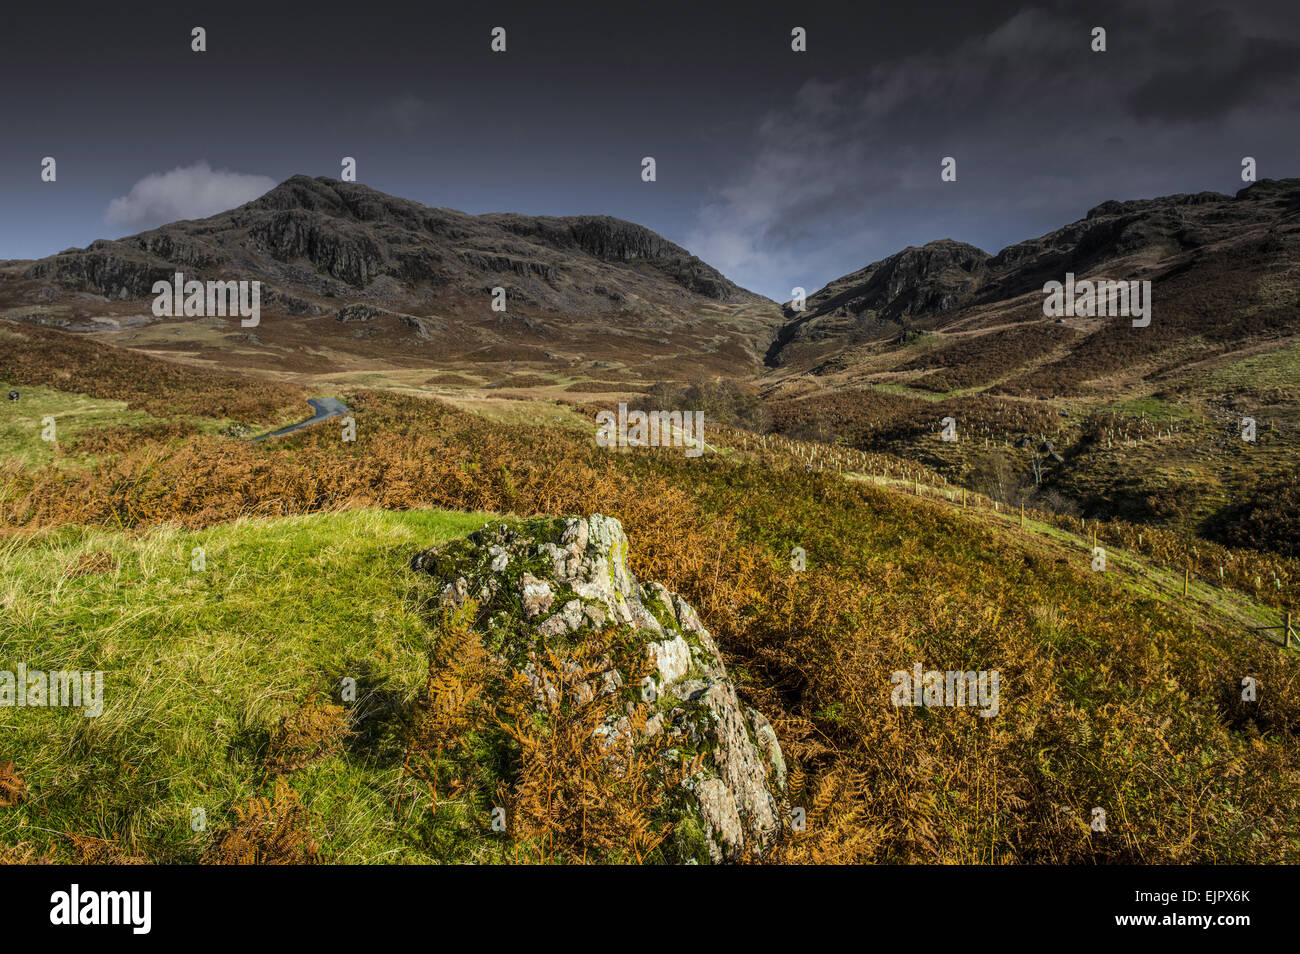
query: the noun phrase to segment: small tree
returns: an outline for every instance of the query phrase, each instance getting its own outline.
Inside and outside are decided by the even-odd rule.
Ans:
[[[1027,449],[1029,453],[1031,467],[1034,477],[1035,488],[1040,488],[1045,471],[1046,464],[1063,462],[1063,458],[1055,451],[1053,442],[1040,433],[1039,437],[1040,443],[1036,447],[1028,436],[1023,436],[1017,443],[1017,447]]]

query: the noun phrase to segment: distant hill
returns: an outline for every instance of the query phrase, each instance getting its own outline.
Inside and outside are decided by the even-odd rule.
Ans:
[[[1228,343],[1300,331],[1300,278],[1296,236],[1300,231],[1300,179],[1264,180],[1229,196],[1212,192],[1100,204],[1082,219],[1046,235],[988,254],[973,246],[947,239],[909,248],[830,283],[808,298],[803,313],[785,306],[786,321],[766,355],[769,366],[830,372],[850,370],[871,353],[876,369],[906,372],[911,382],[935,390],[1001,385],[1008,393],[1074,392],[1096,378],[1122,371],[1149,371],[1171,352],[1194,342],[1196,353],[1207,357]],[[1151,280],[1155,317],[1149,328],[1135,329],[1125,319],[1045,318],[1042,311],[1044,282],[1064,280],[1067,271],[1082,279]],[[881,347],[908,343],[924,332],[936,333],[921,355],[902,349],[891,363]],[[997,347],[978,339],[983,332],[997,332]]]
[[[804,312],[785,306],[786,321],[768,350],[764,394],[770,425],[781,432],[919,460],[952,480],[1013,504],[1024,501],[1092,518],[1120,517],[1290,554],[1296,517],[1295,461],[1300,453],[1300,178],[1255,183],[1232,196],[1209,192],[1103,204],[1061,229],[992,254],[949,239],[909,248],[830,283],[808,298]],[[1134,328],[1131,316],[1044,315],[1045,283],[1065,281],[1068,272],[1080,280],[1150,281],[1151,323]],[[1048,438],[1054,446],[1045,470],[1034,471],[1034,451]],[[939,439],[945,417],[956,423],[957,441]],[[1242,440],[1245,420],[1255,421],[1258,437]]]
[[[403,352],[436,342],[440,356],[485,352],[486,359],[547,360],[546,353],[602,356],[602,338],[617,338],[628,355],[680,350],[705,354],[719,350],[718,333],[733,345],[724,351],[742,366],[745,348],[758,357],[780,318],[773,303],[736,285],[689,252],[642,226],[607,216],[534,217],[504,213],[473,215],[390,196],[362,185],[296,175],[254,201],[206,219],[177,222],[119,240],[103,240],[39,260],[0,263],[0,307],[4,316],[76,331],[137,330],[151,324],[152,285],[182,271],[189,280],[261,280],[264,324],[253,336],[289,348],[301,345],[279,319],[313,319],[310,340],[361,353]],[[491,289],[506,288],[506,313],[491,310]],[[745,316],[736,324],[721,320],[738,312]]]

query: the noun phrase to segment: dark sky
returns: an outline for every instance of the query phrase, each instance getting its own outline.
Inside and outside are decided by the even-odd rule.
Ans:
[[[398,195],[471,212],[604,213],[639,222],[685,246],[746,287],[785,301],[796,284],[809,290],[909,245],[949,236],[992,251],[1075,220],[1104,199],[1241,188],[1240,159],[1255,156],[1261,177],[1300,176],[1300,7],[1295,0],[1124,4],[985,2],[718,4],[649,1],[596,4],[205,4],[61,4],[57,15],[4,8],[0,22],[0,258],[30,258],[237,205],[295,173],[338,176],[342,156],[357,157],[359,182]],[[189,51],[193,26],[207,28],[208,53]],[[790,51],[790,30],[807,28],[809,52]],[[957,158],[958,182],[940,182],[942,157]],[[507,28],[507,53],[489,51],[493,26]],[[658,182],[641,182],[641,157],[656,157]],[[1092,27],[1107,28],[1108,52],[1090,51]],[[40,160],[56,157],[58,182],[40,181]]]

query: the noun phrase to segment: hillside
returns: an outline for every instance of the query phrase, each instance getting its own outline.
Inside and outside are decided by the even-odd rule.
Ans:
[[[562,654],[577,651],[594,668],[629,645],[625,631],[597,626],[545,637],[538,667],[490,649],[518,623],[494,604],[485,625],[444,612],[445,577],[416,556],[494,520],[602,512],[626,527],[628,570],[682,595],[715,638],[742,704],[766,717],[783,753],[787,805],[778,836],[751,860],[797,862],[1291,862],[1298,854],[1293,810],[1300,791],[1297,655],[1248,628],[1275,624],[1300,587],[1300,563],[1106,524],[1071,530],[1071,521],[1031,511],[1023,527],[985,498],[964,499],[936,473],[908,460],[719,430],[709,438],[718,449],[696,460],[660,447],[616,453],[595,446],[594,424],[502,423],[432,400],[356,388],[340,394],[357,418],[357,441],[342,442],[332,421],[274,442],[250,443],[229,431],[230,414],[263,427],[307,411],[296,389],[265,384],[222,412],[203,406],[200,390],[168,390],[177,372],[234,402],[234,380],[30,326],[7,327],[0,384],[34,391],[42,412],[76,424],[56,445],[41,441],[22,400],[0,406],[11,454],[0,469],[0,642],[34,665],[106,671],[105,714],[96,720],[56,708],[26,720],[0,708],[5,737],[0,842],[5,858],[103,861],[586,861],[710,859],[672,805],[680,793],[644,759],[623,775],[605,776],[593,724],[608,716],[592,699],[526,719],[533,687],[573,679]],[[1000,714],[891,705],[891,674],[914,667],[1001,672]],[[1112,569],[1092,571],[1088,531],[1115,555]],[[1264,687],[1255,703],[1240,698],[1244,675]],[[519,554],[489,549],[479,557],[507,567]],[[341,679],[356,674],[358,698],[340,696]],[[1110,820],[1104,834],[1089,828],[1099,806]],[[492,809],[502,805],[510,824],[494,829]],[[1183,567],[1192,575],[1188,598],[1177,587]],[[71,356],[79,371],[55,388]]]
[[[34,262],[0,262],[0,316],[72,331],[103,333],[110,340],[214,365],[241,366],[286,373],[369,364],[376,367],[482,364],[514,370],[530,366],[547,371],[601,360],[626,362],[682,353],[701,368],[741,371],[752,368],[780,317],[772,303],[731,283],[709,265],[644,227],[606,216],[534,217],[510,214],[472,215],[397,198],[357,184],[296,175],[254,201],[207,219],[177,222],[116,241],[102,240]],[[261,281],[263,322],[251,331],[223,318],[157,319],[151,314],[154,281],[170,281],[178,270],[189,280]],[[492,310],[491,293],[496,286],[506,289],[505,312]]]
[[[848,369],[873,351],[850,352],[854,346],[887,344],[906,330],[954,336],[930,342],[924,355],[888,365],[913,380],[933,389],[997,386],[1008,393],[1074,393],[1096,377],[1146,366],[1167,349],[1207,334],[1207,355],[1215,344],[1296,331],[1296,237],[1300,230],[1300,179],[1262,180],[1230,196],[1210,192],[1100,204],[1083,218],[1046,235],[1005,248],[995,256],[949,238],[910,248],[834,281],[809,296],[803,313],[786,306],[786,321],[767,357],[771,366],[813,368],[819,373]],[[1063,280],[1069,271],[1078,277],[1152,281],[1158,321],[1126,334],[1120,322],[1068,318],[1058,330],[1042,313],[1044,283]],[[993,349],[969,343],[971,335],[1003,329],[995,366]],[[1054,349],[1061,350],[1039,375],[1025,374]],[[962,374],[944,378],[934,372],[961,364]],[[1262,301],[1240,300],[1259,293]]]
[[[918,459],[954,481],[1015,505],[1022,501],[1086,518],[1121,518],[1293,554],[1300,500],[1294,465],[1300,457],[1300,179],[1263,180],[1231,196],[1210,193],[1101,204],[1076,223],[992,255],[948,239],[909,249],[837,280],[809,297],[805,313],[792,312],[768,352],[769,373],[762,381],[769,426],[789,436],[814,438]],[[1044,283],[1065,280],[1067,272],[1084,279],[1151,281],[1151,324],[1135,328],[1130,317],[1044,316]],[[954,419],[956,441],[941,441],[940,421]],[[1256,422],[1254,440],[1241,439],[1244,419]],[[1053,449],[1036,456],[1046,440]]]

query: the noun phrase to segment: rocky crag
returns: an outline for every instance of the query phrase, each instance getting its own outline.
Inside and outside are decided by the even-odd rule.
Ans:
[[[221,367],[333,372],[350,356],[397,367],[448,367],[463,371],[467,362],[490,381],[505,373],[557,371],[599,361],[622,367],[671,358],[677,375],[752,372],[781,320],[777,305],[736,285],[690,252],[641,225],[602,215],[551,217],[497,213],[474,215],[392,196],[356,183],[295,175],[252,202],[204,219],[174,222],[133,236],[98,241],[34,261],[0,261],[0,317],[73,332],[102,334],[113,342],[212,361]],[[254,341],[230,316],[154,316],[154,283],[172,281],[179,272],[185,281],[260,282],[261,322]]]
[[[1188,273],[1204,272],[1207,295],[1220,276],[1211,265],[1220,260],[1239,267],[1262,255],[1283,261],[1282,272],[1294,257],[1294,239],[1300,207],[1300,178],[1254,182],[1232,196],[1209,192],[1127,201],[1106,201],[1089,210],[1085,217],[1042,236],[1014,244],[994,254],[948,238],[909,248],[832,281],[808,297],[802,312],[786,303],[785,320],[765,358],[771,367],[784,366],[805,350],[823,358],[831,347],[896,338],[900,327],[917,321],[938,329],[950,322],[964,321],[966,328],[978,326],[981,307],[992,311],[988,323],[1003,325],[1008,319],[996,309],[1030,293],[1040,307],[1042,286],[1049,280],[1063,281],[1066,273],[1129,280],[1142,278],[1160,282]]]
[[[706,861],[725,862],[765,852],[779,836],[786,768],[775,732],[762,714],[741,704],[714,641],[689,603],[656,582],[639,583],[627,569],[628,541],[617,519],[596,515],[586,518],[537,518],[517,527],[494,523],[462,540],[415,556],[411,566],[443,583],[440,600],[446,607],[471,607],[491,653],[530,680],[540,704],[567,690],[579,704],[598,694],[616,702],[595,733],[611,753],[663,741],[662,775],[678,779],[689,796],[681,802],[679,824],[703,832]],[[606,633],[617,650],[605,654],[598,674],[565,689],[546,677],[542,661],[572,654],[582,634]],[[649,717],[630,718],[648,703]],[[636,660],[648,675],[635,680]]]
[[[763,303],[762,297],[740,288],[686,250],[642,226],[607,216],[536,217],[512,214],[473,215],[398,198],[358,184],[297,175],[243,206],[202,220],[176,222],[119,240],[97,240],[85,249],[71,249],[34,262],[0,262],[0,278],[29,284],[29,297],[42,302],[85,293],[108,300],[151,300],[154,281],[170,281],[177,270],[197,279],[256,279],[265,283],[263,306],[286,314],[323,315],[360,303],[381,303],[392,311],[450,309],[457,294],[480,297],[494,286],[509,287],[512,305],[531,305],[556,314],[581,310],[616,311],[637,299],[683,308],[700,302]]]

